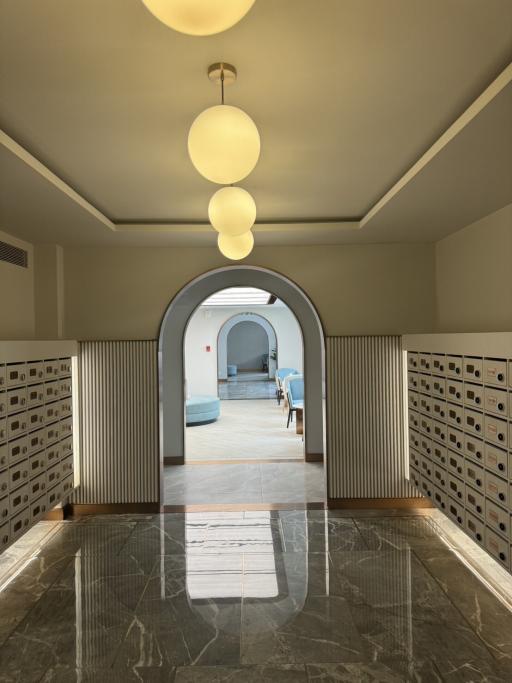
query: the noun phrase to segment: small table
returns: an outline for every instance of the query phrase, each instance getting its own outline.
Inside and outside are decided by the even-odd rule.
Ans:
[[[296,433],[302,435],[304,430],[303,425],[303,408],[297,408],[296,411]]]

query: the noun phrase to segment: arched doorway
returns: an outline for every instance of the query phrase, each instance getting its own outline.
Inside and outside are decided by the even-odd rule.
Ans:
[[[230,333],[235,327],[241,323],[250,322],[256,323],[262,327],[266,334],[268,342],[268,348],[270,353],[274,348],[277,353],[277,338],[275,330],[268,320],[264,316],[254,313],[240,313],[230,318],[224,323],[219,332],[217,345],[218,380],[227,380],[227,355],[228,338]],[[268,375],[270,379],[274,377],[276,368],[276,361],[269,357],[268,370]]]
[[[305,460],[318,460],[323,458],[325,453],[324,412],[324,339],[321,321],[312,303],[303,291],[289,279],[275,272],[255,266],[229,266],[208,272],[196,278],[184,287],[171,302],[162,320],[159,338],[160,444],[161,468],[164,458],[170,458],[175,463],[184,463],[185,440],[184,435],[185,430],[184,340],[188,322],[195,309],[207,298],[217,291],[231,287],[257,287],[270,292],[286,303],[295,316],[301,328],[304,346],[305,404]]]

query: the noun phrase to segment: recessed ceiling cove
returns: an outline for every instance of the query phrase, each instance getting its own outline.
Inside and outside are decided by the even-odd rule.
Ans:
[[[91,0],[76,2],[57,0],[0,0],[0,126],[5,133],[115,225],[133,226],[142,233],[142,226],[202,226],[208,231],[207,213],[213,185],[196,173],[187,155],[187,134],[195,114],[218,103],[218,89],[204,78],[208,65],[220,59],[236,64],[239,76],[228,97],[251,116],[263,137],[259,162],[242,185],[258,202],[257,226],[276,226],[286,244],[303,235],[285,226],[340,226],[335,239],[387,241],[407,232],[399,209],[383,222],[383,233],[370,235],[372,222],[346,236],[505,69],[512,59],[512,4],[501,0],[393,0],[257,0],[241,22],[219,34],[198,38],[173,31],[149,13],[140,0]],[[0,194],[0,217],[5,227],[32,239],[28,210],[18,208],[30,185],[37,186],[35,214],[40,216],[61,201],[46,196],[39,179],[30,178],[8,152],[0,154],[0,171],[8,180]],[[59,215],[45,214],[40,242],[60,237],[74,243],[93,238],[122,239],[102,223],[82,236],[71,227],[58,226]],[[448,190],[455,170],[468,156],[463,149],[445,174],[441,163],[435,176]],[[451,214],[443,231],[453,230],[460,218]],[[485,146],[488,132],[478,144],[467,135],[464,145]],[[402,203],[409,222],[415,201]],[[428,228],[409,239],[431,240]],[[433,186],[429,179],[421,199],[423,207]],[[508,116],[509,98],[502,99],[503,120]],[[415,192],[422,192],[422,175],[415,176]],[[491,132],[494,137],[506,135],[502,130]],[[498,171],[507,182],[507,168]]]

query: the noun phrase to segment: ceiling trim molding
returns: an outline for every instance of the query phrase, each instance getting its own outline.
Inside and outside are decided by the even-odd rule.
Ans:
[[[112,231],[115,231],[115,226],[112,221],[70,186],[2,130],[0,130],[0,144],[46,180],[48,182],[52,184],[60,191]]]
[[[507,86],[512,82],[512,62],[502,72],[390,189],[360,218],[337,218],[325,220],[312,218],[302,220],[262,221],[255,224],[253,230],[257,233],[287,232],[302,233],[317,230],[326,230],[333,233],[356,231],[363,228],[413,180],[464,128],[469,125],[488,104]],[[157,222],[132,221],[126,220],[117,222],[112,220],[82,196],[6,133],[0,129],[0,144],[15,156],[80,207],[113,232],[126,233],[168,233],[172,234],[193,233],[206,233],[212,230],[210,222],[181,222],[177,221]]]
[[[361,229],[409,183],[434,159],[478,114],[512,81],[512,63],[510,63],[501,73],[438,139],[418,160],[365,215],[360,222]]]
[[[286,221],[280,222],[260,222],[255,224],[252,229],[255,232],[261,233],[276,232],[303,232],[318,229],[326,229],[333,232],[357,230],[360,226],[359,221],[299,221],[293,222]],[[202,233],[211,232],[212,226],[208,223],[115,223],[115,232],[132,233],[138,233],[142,232],[151,233]]]

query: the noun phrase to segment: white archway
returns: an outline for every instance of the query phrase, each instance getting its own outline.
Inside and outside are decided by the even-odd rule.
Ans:
[[[250,312],[245,313],[243,312],[235,315],[224,322],[219,332],[217,342],[217,376],[218,380],[227,380],[227,343],[229,332],[238,324],[242,322],[254,322],[261,326],[265,331],[268,339],[269,355],[269,378],[273,378],[276,370],[275,363],[271,361],[270,354],[272,349],[277,349],[277,337],[274,328],[264,316]]]
[[[321,459],[325,454],[324,409],[324,337],[320,319],[312,303],[303,291],[292,281],[273,271],[255,266],[244,265],[226,267],[207,272],[191,281],[176,295],[167,308],[162,321],[159,338],[160,442],[161,465],[166,457],[177,463],[184,463],[185,398],[184,347],[185,332],[191,315],[202,302],[217,291],[231,287],[256,287],[270,292],[286,303],[295,316],[302,331],[304,352],[305,396],[305,460]]]

